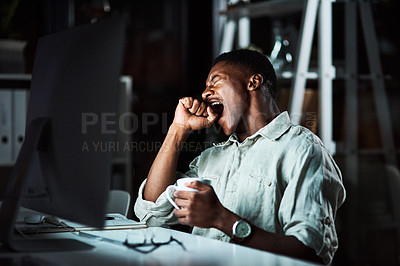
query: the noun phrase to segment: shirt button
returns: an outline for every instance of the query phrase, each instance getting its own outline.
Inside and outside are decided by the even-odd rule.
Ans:
[[[271,181],[267,181],[266,185],[267,183],[267,186],[271,186],[272,182]]]
[[[326,217],[324,223],[326,224],[324,225],[330,226],[331,225],[331,221],[329,217]]]

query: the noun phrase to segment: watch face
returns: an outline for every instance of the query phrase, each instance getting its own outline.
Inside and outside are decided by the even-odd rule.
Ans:
[[[249,236],[251,232],[251,226],[245,221],[241,220],[237,225],[235,235],[240,238],[245,238]]]

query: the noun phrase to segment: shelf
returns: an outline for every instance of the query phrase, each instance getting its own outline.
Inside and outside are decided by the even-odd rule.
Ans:
[[[31,80],[31,74],[13,73],[0,73],[0,91],[1,89],[5,89],[24,88],[29,89]]]
[[[0,80],[5,80],[22,81],[30,81],[31,79],[31,74],[27,74],[11,73],[4,73],[0,74]]]
[[[285,79],[290,79],[294,78],[294,75],[292,71],[284,71],[276,78]],[[307,72],[305,76],[306,76],[307,79],[311,79],[314,80],[318,79],[319,74],[316,72]]]
[[[244,17],[256,18],[264,16],[276,17],[290,14],[303,11],[304,5],[304,0],[273,0],[271,1],[255,3],[245,3],[237,5],[228,6],[228,9],[220,12],[221,15],[225,15],[231,18],[237,18]]]

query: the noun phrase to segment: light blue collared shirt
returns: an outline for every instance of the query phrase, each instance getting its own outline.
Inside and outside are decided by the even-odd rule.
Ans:
[[[231,211],[248,220],[254,225],[267,231],[282,234],[294,236],[307,246],[313,248],[325,263],[330,263],[338,247],[338,241],[334,222],[336,211],[342,204],[345,198],[345,191],[340,170],[318,137],[307,129],[301,126],[292,125],[287,112],[283,112],[267,125],[241,143],[235,134],[231,135],[228,140],[205,150],[190,165],[190,170],[183,175],[178,173],[178,178],[182,176],[197,177],[209,179],[222,205]],[[134,208],[136,216],[142,221],[146,221],[149,226],[157,226],[177,223],[177,219],[172,212],[173,208],[166,198],[165,192],[160,195],[156,202],[145,201],[142,197],[146,179],[139,188],[139,195]],[[229,236],[214,228],[200,228],[194,227],[192,234],[200,235],[225,241],[230,241]]]

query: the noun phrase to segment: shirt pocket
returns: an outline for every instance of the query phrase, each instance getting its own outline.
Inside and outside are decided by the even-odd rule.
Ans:
[[[220,179],[220,177],[218,175],[206,173],[202,173],[202,174],[198,176],[204,179],[210,180],[211,184],[210,184],[214,189],[218,187],[219,187]]]
[[[271,217],[271,213],[275,213],[276,206],[275,205],[275,195],[276,181],[265,173],[256,169],[249,174],[245,173],[241,173],[238,184],[238,193],[237,202],[238,212],[246,218],[265,224],[265,219],[269,219],[266,217]]]

